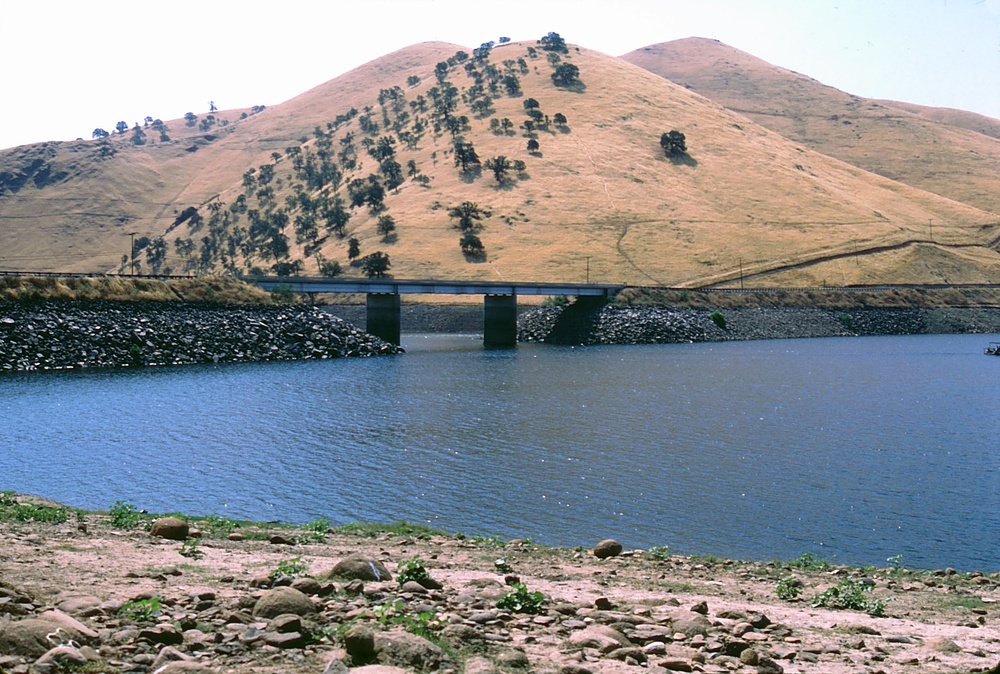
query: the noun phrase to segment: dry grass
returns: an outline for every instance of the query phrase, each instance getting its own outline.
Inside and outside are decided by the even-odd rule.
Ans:
[[[528,154],[524,134],[496,135],[464,105],[457,112],[468,115],[473,129],[465,134],[483,159],[499,154],[526,162],[528,178],[501,190],[487,172],[473,181],[460,176],[450,155],[450,136],[427,134],[415,150],[396,147],[400,164],[413,160],[430,180],[428,188],[409,181],[385,200],[397,225],[397,242],[383,243],[366,209],[354,210],[347,234],[360,239],[362,255],[380,249],[390,254],[395,277],[616,283],[694,286],[735,282],[743,272],[758,284],[779,286],[865,283],[980,282],[994,272],[1000,257],[990,246],[1000,235],[995,215],[885,179],[809,150],[637,66],[596,52],[572,49],[564,59],[579,66],[583,92],[555,88],[545,56],[527,57],[528,43],[513,43],[493,50],[492,62],[525,57],[531,70],[520,78],[524,95],[538,100],[545,115],[565,114],[570,130],[539,133],[540,153]],[[0,171],[20,153],[54,153],[52,162],[72,168],[71,178],[39,190],[29,185],[3,202],[0,214],[0,267],[40,270],[101,271],[117,268],[130,243],[127,231],[152,236],[165,233],[180,210],[219,198],[229,203],[242,191],[241,174],[291,145],[312,146],[311,131],[351,108],[372,107],[380,123],[379,89],[401,85],[409,101],[434,86],[434,65],[454,54],[460,46],[425,42],[389,55],[220,131],[213,142],[198,136],[163,145],[135,147],[115,138],[119,151],[112,160],[94,159],[96,144],[90,141],[19,149],[0,157]],[[489,256],[485,263],[471,263],[461,254],[447,208],[471,200],[494,212],[480,235]],[[659,146],[659,135],[672,128],[686,133],[691,157],[679,163],[666,160]],[[913,264],[886,246],[913,247],[928,237],[928,221],[933,222],[933,252]],[[508,117],[518,126],[525,118],[521,98],[496,97],[496,118]],[[277,203],[291,194],[290,168],[283,159],[276,166]],[[346,240],[330,238],[319,252],[346,266]],[[198,243],[205,232],[190,232],[183,224],[166,235],[169,243],[182,236]],[[366,177],[375,163],[361,152],[362,169],[344,178]],[[463,89],[472,83],[459,66],[448,78]],[[315,261],[293,246],[292,256],[305,259],[307,273],[316,273]],[[347,131],[360,136],[356,121],[334,135],[334,148]],[[173,134],[187,129],[180,120],[168,123]],[[411,74],[423,80],[414,88],[404,84]]]
[[[811,149],[900,182],[995,213],[1000,212],[1000,121],[968,112],[865,99],[825,86],[809,77],[777,67],[715,40],[689,38],[646,47],[624,55],[622,59],[676,82],[746,116],[761,125]]]
[[[0,300],[15,301],[60,300],[173,301],[200,302],[235,304],[268,304],[272,302],[271,295],[257,287],[234,279],[209,278],[161,280],[114,277],[86,278],[23,276],[0,276]]]

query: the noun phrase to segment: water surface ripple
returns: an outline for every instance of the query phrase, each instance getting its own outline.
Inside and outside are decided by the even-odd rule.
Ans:
[[[0,488],[40,494],[85,508],[104,508],[121,498],[144,508],[267,520],[306,521],[325,515],[335,522],[405,519],[452,531],[534,539],[551,545],[586,545],[613,536],[631,548],[665,544],[678,551],[760,559],[793,558],[806,551],[846,563],[884,565],[887,557],[900,554],[911,567],[1000,570],[1000,360],[980,355],[989,335],[813,339],[712,344],[577,348],[524,345],[514,350],[483,350],[475,336],[407,336],[407,355],[377,359],[4,376],[0,381]]]

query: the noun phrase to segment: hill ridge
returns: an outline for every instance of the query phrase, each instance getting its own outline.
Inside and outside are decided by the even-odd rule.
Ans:
[[[982,280],[995,260],[996,218],[980,209],[903,185],[807,149],[702,96],[628,61],[571,45],[543,42],[517,42],[469,52],[448,43],[424,42],[391,53],[281,103],[227,123],[183,128],[171,142],[130,145],[127,136],[41,148],[55,167],[79,154],[79,174],[40,187],[28,185],[0,197],[0,249],[42,254],[47,243],[35,237],[19,241],[9,224],[31,217],[65,237],[67,254],[92,240],[95,252],[64,268],[98,264],[121,269],[129,257],[96,251],[136,230],[144,238],[139,260],[143,270],[244,273],[251,270],[282,271],[363,273],[354,263],[374,252],[386,253],[399,277],[581,281],[585,267],[598,279],[614,283],[644,280],[672,286],[822,252],[832,247],[877,248],[919,239],[929,218],[937,244],[971,245],[978,254],[945,275],[923,250],[901,256],[867,255],[865,269],[829,262],[775,280],[785,285],[819,284],[834,276],[850,280]],[[670,159],[659,145],[660,135],[673,128],[687,134],[688,152]],[[104,215],[84,218],[54,210],[50,195],[82,206],[104,205]],[[448,213],[466,201],[480,207],[483,217],[467,226]],[[16,153],[0,153],[0,179],[16,157]],[[500,157],[511,164],[495,175],[490,161]],[[114,151],[110,158],[98,156],[108,144]],[[357,241],[358,254],[350,258],[351,238]],[[478,161],[462,159],[470,149]]]

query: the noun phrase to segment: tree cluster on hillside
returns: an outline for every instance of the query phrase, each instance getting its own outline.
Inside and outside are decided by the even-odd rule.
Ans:
[[[268,267],[275,273],[299,273],[311,269],[328,276],[344,272],[338,261],[329,260],[321,251],[342,250],[348,261],[370,275],[385,275],[389,269],[389,256],[380,250],[362,257],[361,242],[375,235],[388,245],[406,234],[406,225],[390,213],[391,197],[407,188],[408,181],[421,188],[430,184],[435,173],[410,154],[439,143],[465,182],[478,181],[484,168],[492,177],[498,189],[512,189],[518,181],[528,179],[527,163],[516,155],[540,156],[539,134],[569,133],[568,119],[560,111],[549,117],[535,97],[523,99],[524,120],[520,123],[495,115],[499,99],[524,97],[523,77],[532,72],[527,60],[539,58],[539,51],[530,46],[522,55],[495,61],[496,42],[485,42],[471,54],[461,51],[438,63],[425,75],[409,75],[403,84],[380,89],[376,99],[359,110],[353,107],[299,140],[243,174],[240,193],[228,204],[217,199],[176,225],[187,229],[174,242],[173,255],[182,259],[178,271],[244,273]],[[486,260],[481,221],[492,213],[469,200],[448,211],[461,232],[460,247],[469,262]],[[562,60],[569,52],[558,33],[548,33],[538,44],[553,66],[553,83],[570,87],[579,82],[579,68]],[[514,137],[519,127],[527,139],[511,146],[510,151],[481,159],[470,131],[485,127],[497,136]],[[212,113],[201,119],[189,112],[185,117],[187,125],[212,124]],[[154,258],[164,270],[168,256],[158,248]],[[433,150],[430,161],[437,167],[439,151]]]

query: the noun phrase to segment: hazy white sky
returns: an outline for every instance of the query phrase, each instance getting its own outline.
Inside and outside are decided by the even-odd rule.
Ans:
[[[132,125],[148,115],[166,120],[206,111],[211,100],[221,109],[278,104],[368,61],[408,45],[425,41],[448,41],[470,49],[501,36],[532,41],[553,30],[568,42],[617,56],[647,45],[692,36],[712,38],[855,95],[966,109],[1000,119],[1000,0],[499,0],[304,0],[162,3],[115,0],[2,0],[0,35],[1,148],[42,141],[88,138],[97,126],[111,131],[120,119]]]

